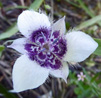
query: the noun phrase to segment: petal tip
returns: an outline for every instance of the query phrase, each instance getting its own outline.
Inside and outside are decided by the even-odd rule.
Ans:
[[[10,46],[7,46],[7,48],[12,48],[12,45],[8,45]]]
[[[63,16],[64,21],[66,17],[67,16]]]
[[[98,47],[99,46],[97,42],[95,40],[95,51]]]
[[[98,47],[98,43],[94,41],[94,39],[92,37],[85,33],[81,31],[73,31],[67,34],[66,35],[67,42],[68,48],[68,50],[64,58],[64,61],[73,62],[81,62],[88,58],[96,49]]]
[[[67,85],[67,78],[64,77],[63,79]]]
[[[17,93],[14,89],[12,90],[7,91],[10,93]]]

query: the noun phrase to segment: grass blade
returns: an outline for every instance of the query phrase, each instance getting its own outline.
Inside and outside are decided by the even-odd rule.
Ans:
[[[95,54],[101,56],[101,39],[94,38],[94,40],[98,43],[98,47],[94,53]]]
[[[80,30],[88,27],[100,21],[101,21],[101,15],[97,15],[99,16],[96,16],[93,18],[82,23],[78,26],[74,29],[76,30]]]
[[[32,9],[36,11],[36,9],[37,11],[39,7],[40,7],[44,0],[35,0],[30,6],[28,9]]]
[[[95,16],[84,3],[83,0],[77,0],[82,8],[91,18],[95,17]],[[101,22],[98,21],[99,26],[101,26]]]
[[[6,97],[4,98],[16,98],[18,97],[14,96],[14,94],[8,93],[6,89],[7,88],[4,88],[0,83],[0,93],[3,94],[1,95]]]
[[[10,26],[12,27],[5,32],[1,34],[0,35],[0,40],[8,38],[15,34],[17,32],[18,32],[17,24],[16,23],[12,25],[14,26]],[[44,0],[35,0],[30,6],[28,9],[38,10],[38,9]]]

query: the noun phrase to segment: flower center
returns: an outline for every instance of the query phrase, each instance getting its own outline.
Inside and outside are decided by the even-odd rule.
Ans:
[[[61,61],[63,57],[67,50],[66,43],[66,41],[64,37],[60,36],[59,31],[56,31],[52,33],[49,30],[45,29],[40,29],[38,30],[33,32],[32,36],[31,34],[31,39],[29,40],[33,43],[26,43],[25,45],[25,49],[27,50],[29,57],[31,60],[35,60],[40,66],[45,67],[50,67],[54,69],[58,69],[62,66],[62,62]],[[31,44],[34,43],[36,44]]]
[[[48,52],[49,50],[49,44],[47,43],[43,45],[43,49],[44,47]]]

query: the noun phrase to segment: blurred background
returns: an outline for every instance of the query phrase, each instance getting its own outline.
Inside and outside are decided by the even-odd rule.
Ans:
[[[0,98],[101,98],[101,0],[0,0]],[[62,79],[57,79],[53,77],[50,76],[44,84],[36,89],[32,90],[25,91],[20,93],[12,94],[7,91],[12,89],[12,71],[13,65],[15,61],[20,55],[19,53],[12,49],[8,49],[7,46],[8,45],[12,43],[14,39],[16,39],[22,37],[22,36],[18,30],[17,27],[16,23],[18,15],[24,10],[28,9],[32,9],[36,11],[40,10],[44,11],[48,14],[46,15],[51,15],[54,21],[54,22],[61,18],[61,17],[66,16],[66,27],[67,31],[68,31],[72,29],[81,30],[93,37],[95,41],[99,44],[99,46],[95,52],[86,60],[82,63],[69,66],[70,72],[69,76],[67,80],[68,81],[67,85]],[[83,81],[78,81],[78,77],[76,76],[81,73],[79,72],[83,72],[86,76]]]

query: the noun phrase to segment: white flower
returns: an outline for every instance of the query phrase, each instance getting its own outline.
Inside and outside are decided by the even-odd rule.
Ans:
[[[86,76],[87,75],[83,75],[83,72],[79,72],[81,73],[77,75],[78,79],[78,81],[81,81],[79,80],[84,81],[84,79]]]
[[[27,10],[25,11],[24,11],[19,15],[17,23],[18,25],[19,31],[25,36],[24,38],[20,38],[15,40],[12,45],[8,46],[16,50],[22,54],[16,61],[13,68],[13,72],[12,74],[14,91],[16,92],[20,92],[26,90],[36,88],[43,84],[45,82],[49,75],[50,74],[58,78],[61,78],[65,80],[65,82],[66,82],[69,71],[68,66],[66,62],[80,62],[86,59],[87,58],[94,52],[98,45],[90,36],[80,31],[73,31],[69,33],[65,34],[66,29],[65,28],[65,17],[62,18],[52,25],[51,24],[48,18],[45,14]]]

